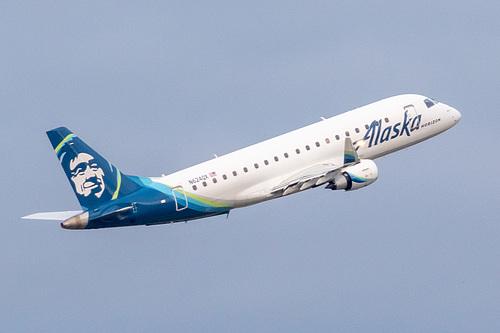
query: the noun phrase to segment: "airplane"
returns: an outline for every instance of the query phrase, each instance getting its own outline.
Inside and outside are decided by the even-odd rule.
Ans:
[[[406,94],[384,99],[321,121],[179,171],[159,177],[141,177],[124,174],[65,127],[60,127],[47,132],[48,137],[82,208],[78,211],[55,212],[31,214],[22,218],[62,221],[61,227],[67,229],[92,229],[141,225],[152,225],[187,221],[229,213],[233,209],[247,206],[325,185],[325,189],[352,191],[368,186],[378,179],[378,168],[373,160],[431,138],[451,128],[461,120],[461,114],[455,108],[422,95]]]

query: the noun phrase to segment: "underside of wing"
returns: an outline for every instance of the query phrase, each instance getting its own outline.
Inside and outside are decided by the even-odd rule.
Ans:
[[[327,164],[318,164],[303,170],[291,176],[272,189],[272,193],[283,191],[282,195],[286,195],[318,186],[322,185],[333,179],[343,165]]]

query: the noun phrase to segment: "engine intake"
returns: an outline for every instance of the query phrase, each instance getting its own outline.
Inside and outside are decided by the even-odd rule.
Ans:
[[[378,169],[375,163],[371,160],[362,160],[358,163],[341,169],[340,171],[334,178],[326,187],[327,189],[338,190],[344,190],[349,191],[358,189],[369,185],[376,181],[378,177]]]

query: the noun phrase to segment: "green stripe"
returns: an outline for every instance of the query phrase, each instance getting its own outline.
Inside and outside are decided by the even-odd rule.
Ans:
[[[113,195],[111,200],[113,200],[117,199],[121,185],[121,173],[118,169],[117,172],[118,172],[117,179],[117,188]]]
[[[231,205],[226,203],[209,200],[198,196],[188,192],[183,189],[185,194],[189,198],[197,201],[206,205],[210,207],[218,208],[222,208],[231,207]],[[144,177],[140,177],[141,182],[146,186],[160,191],[168,195],[170,195],[166,193],[171,192],[172,186],[159,182],[153,181],[149,178]],[[192,203],[195,204],[197,203]]]
[[[185,192],[187,196],[198,201],[203,203],[209,206],[220,208],[223,207],[230,207],[230,205],[222,202],[213,201],[205,199],[190,193],[186,192]]]
[[[55,149],[55,153],[57,154],[58,152],[66,142],[74,136],[76,136],[72,133],[70,134],[63,139]]]

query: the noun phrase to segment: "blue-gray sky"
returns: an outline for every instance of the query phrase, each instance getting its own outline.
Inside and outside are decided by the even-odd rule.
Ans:
[[[57,2],[3,1],[0,5],[0,52],[1,172],[3,217],[1,231],[0,329],[7,332],[135,332],[139,331],[228,332],[369,332],[492,332],[500,329],[500,246],[498,154],[500,47],[498,40],[500,7],[499,2],[422,1],[410,4],[321,1],[316,2],[218,1],[124,3],[120,1]],[[56,222],[19,220],[21,216],[40,211],[76,210],[78,205],[44,132],[57,126],[67,126],[126,173],[147,176],[168,173],[309,124],[380,99],[402,93],[421,93],[450,104],[462,112],[462,121],[450,131],[414,147],[377,160],[380,179],[369,188],[347,193],[317,189],[232,212],[228,220],[220,217],[173,225],[73,232],[61,229]]]

